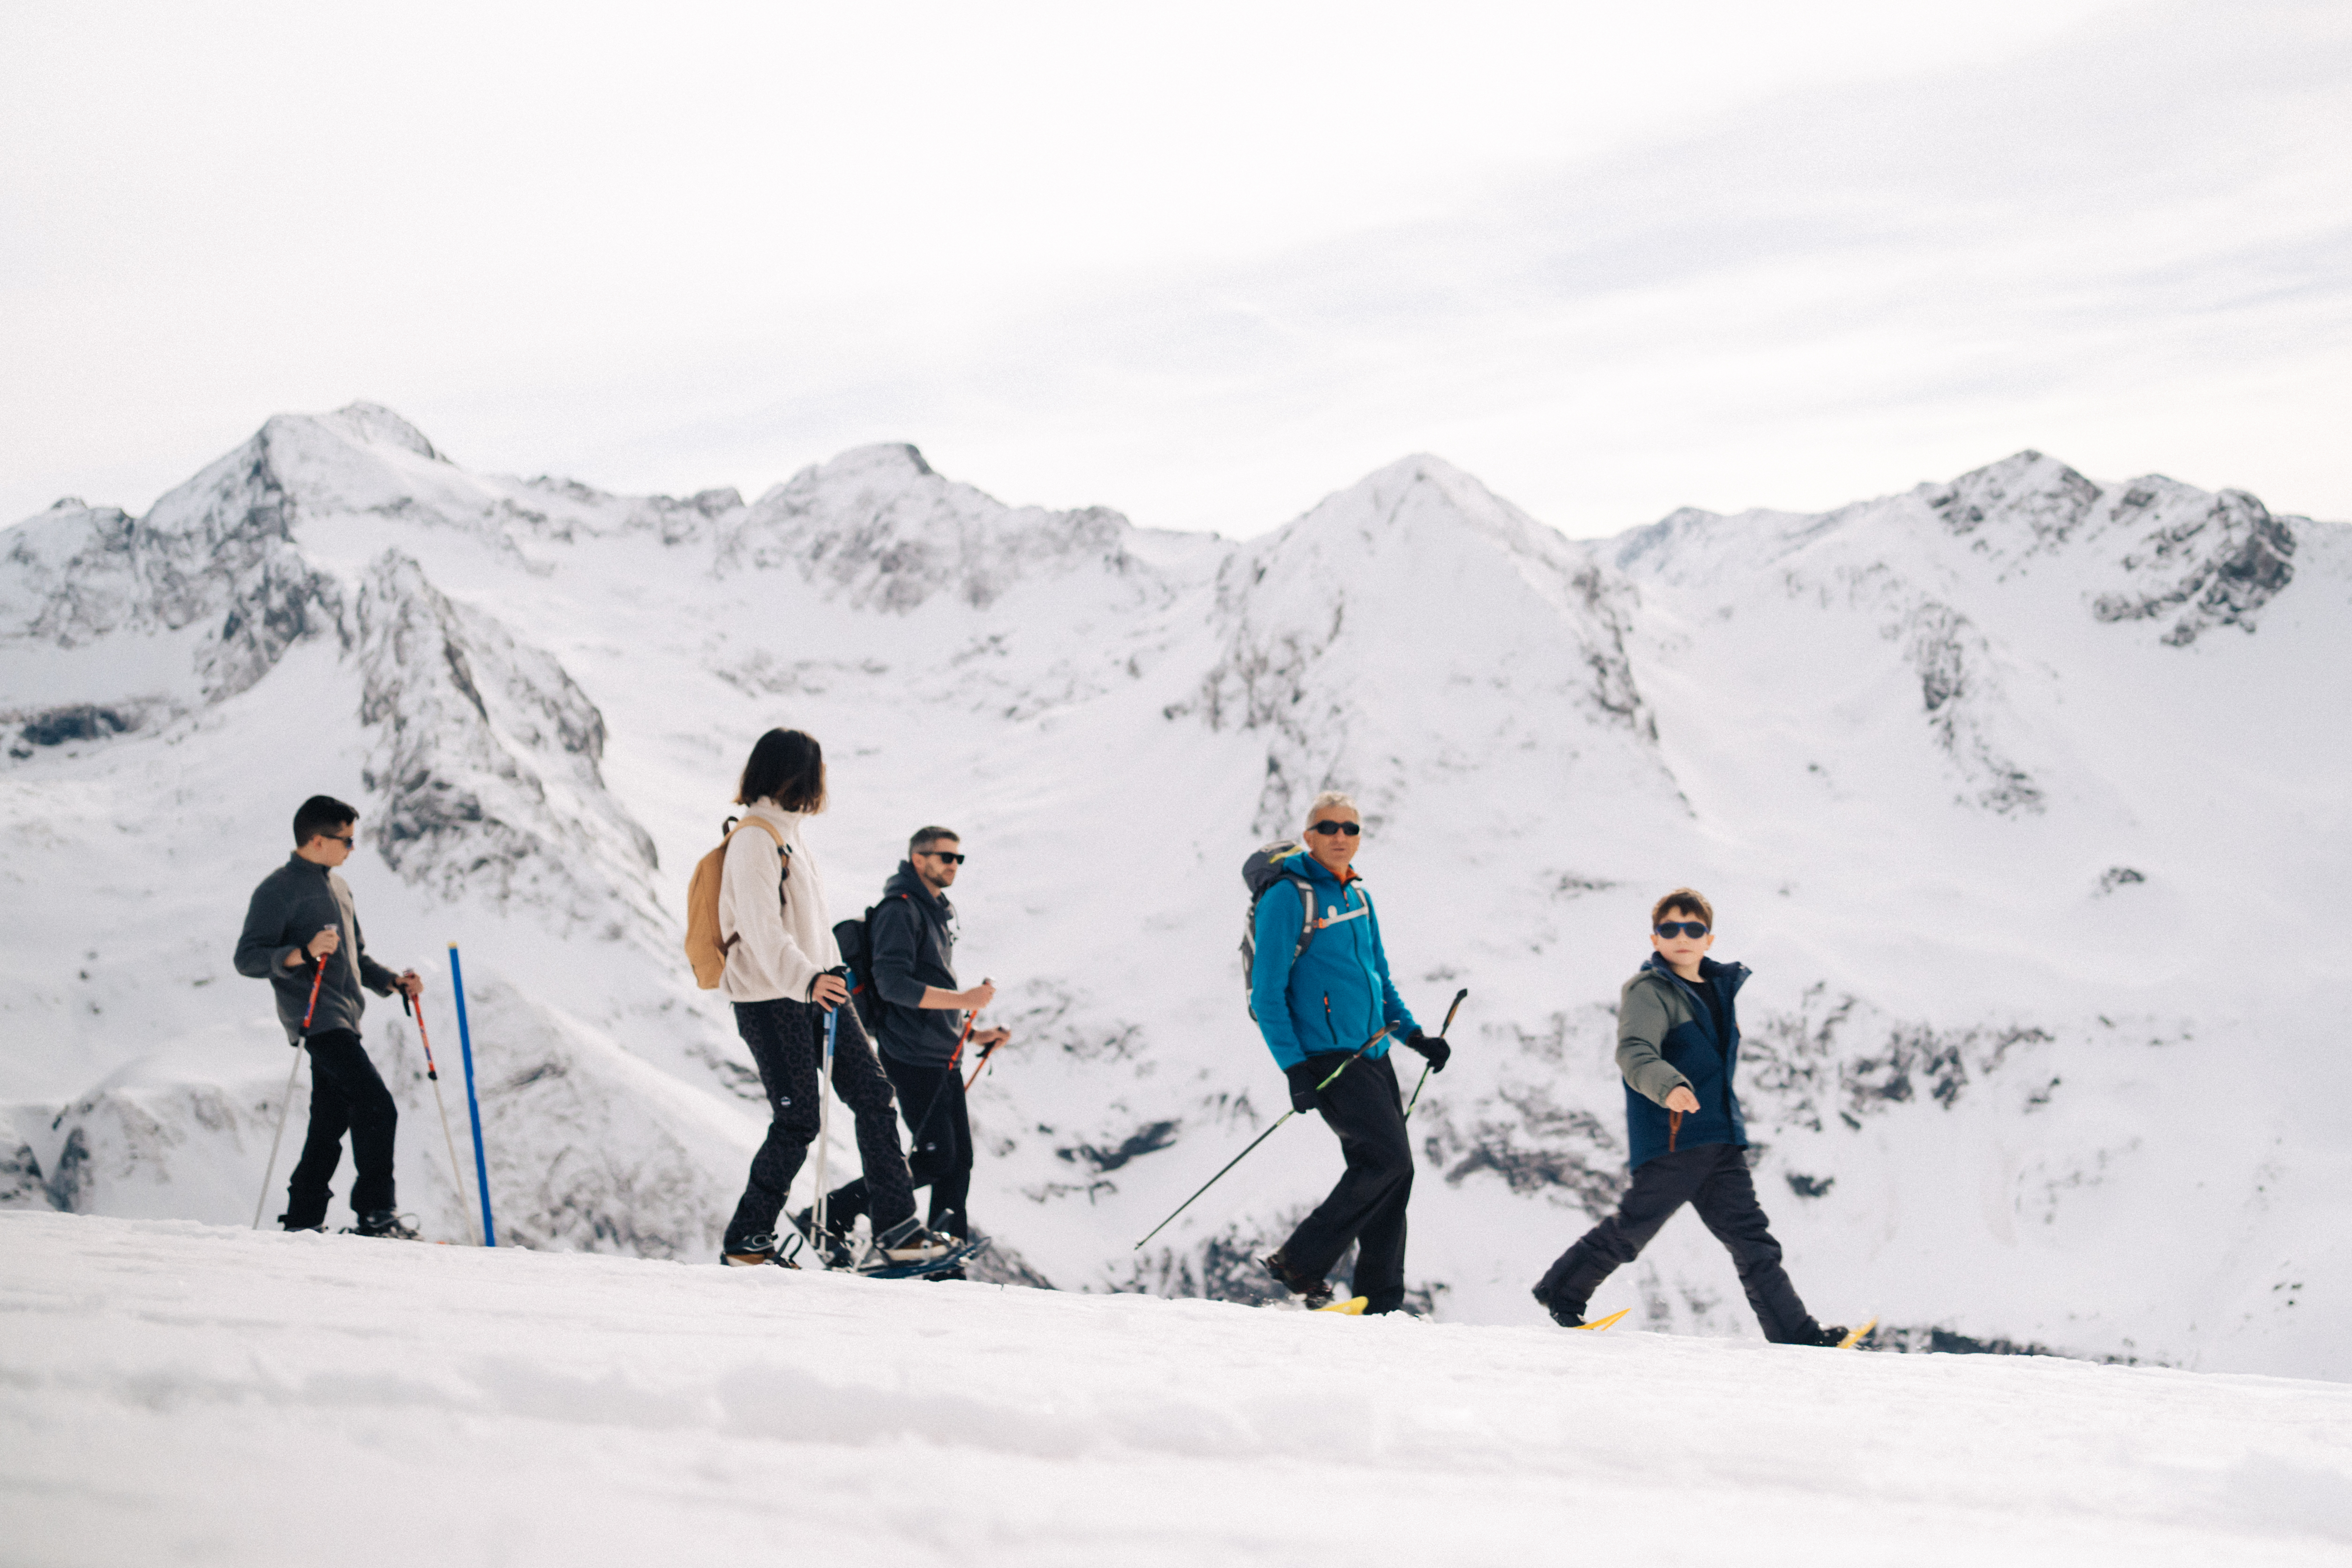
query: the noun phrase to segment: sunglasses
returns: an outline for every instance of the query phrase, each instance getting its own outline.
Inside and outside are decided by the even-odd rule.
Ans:
[[[324,834],[319,836],[342,844],[348,849],[355,846],[355,835],[341,835]]]
[[[1668,921],[1660,924],[1654,928],[1660,937],[1671,940],[1678,936],[1685,936],[1691,939],[1698,939],[1706,936],[1709,928],[1706,924],[1695,921],[1678,922]]]
[[[968,858],[964,853],[952,852],[940,852],[935,851],[916,852],[955,864],[961,865]]]
[[[1359,822],[1330,821],[1323,821],[1313,824],[1308,831],[1312,832],[1327,836],[1343,834],[1351,838],[1360,835],[1361,829]]]

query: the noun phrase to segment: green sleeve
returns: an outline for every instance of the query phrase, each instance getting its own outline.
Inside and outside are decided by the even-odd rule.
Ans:
[[[1676,1087],[1689,1087],[1689,1080],[1662,1057],[1662,1042],[1673,1025],[1665,1001],[1655,987],[1638,978],[1628,983],[1621,996],[1615,1061],[1627,1083],[1638,1092],[1661,1105]]]

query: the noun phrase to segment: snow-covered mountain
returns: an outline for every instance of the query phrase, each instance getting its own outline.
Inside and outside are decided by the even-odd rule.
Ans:
[[[1946,1336],[2199,1366],[2352,1377],[2352,1254],[2329,1218],[2352,1162],[2336,1112],[2352,1078],[2332,1046],[2347,976],[2352,532],[2156,477],[2101,485],[2037,454],[1822,516],[1680,514],[1605,542],[1570,542],[1436,458],[1406,458],[1249,543],[1149,531],[1109,511],[1009,508],[896,445],[848,452],[747,503],[729,489],[673,500],[466,472],[388,410],[280,417],[141,517],[68,501],[0,536],[0,877],[5,877],[0,1202],[131,1216],[248,1220],[289,1061],[264,989],[227,966],[247,890],[284,855],[292,806],[319,790],[359,804],[363,850],[349,869],[373,953],[446,982],[445,945],[463,945],[500,1230],[533,1246],[708,1257],[763,1120],[749,1058],[677,951],[686,872],[714,838],[751,739],[785,723],[826,741],[835,803],[812,841],[844,915],[870,899],[921,821],[965,834],[961,957],[1017,1034],[974,1101],[984,1151],[973,1207],[1007,1271],[1070,1288],[1252,1292],[1250,1255],[1328,1186],[1338,1157],[1319,1127],[1287,1129],[1144,1251],[1131,1243],[1281,1110],[1284,1090],[1241,1005],[1241,858],[1331,784],[1365,801],[1371,882],[1406,998],[1431,1024],[1465,985],[1454,1065],[1421,1101],[1412,1277],[1443,1317],[1532,1322],[1527,1286],[1622,1183],[1612,1011],[1658,891],[1686,882],[1716,898],[1725,955],[1750,963],[1747,1101],[1764,1194],[1808,1301],[1834,1320],[1881,1312],[1907,1343]],[[1685,1220],[1610,1289],[1657,1327],[1752,1334],[1729,1265]],[[370,1040],[402,1100],[402,1200],[440,1235],[466,1234],[412,1025],[377,1007]],[[457,1048],[443,982],[425,1014],[445,1062]]]

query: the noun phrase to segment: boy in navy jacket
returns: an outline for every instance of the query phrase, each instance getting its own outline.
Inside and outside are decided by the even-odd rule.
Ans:
[[[1633,1178],[1616,1213],[1602,1220],[1558,1259],[1532,1292],[1559,1323],[1579,1328],[1591,1295],[1610,1273],[1632,1260],[1685,1201],[1732,1256],[1740,1280],[1768,1342],[1834,1346],[1846,1337],[1843,1327],[1822,1327],[1808,1312],[1781,1266],[1781,1252],[1757,1198],[1746,1159],[1747,1138],[1733,1082],[1739,1040],[1734,999],[1750,972],[1741,964],[1719,964],[1705,956],[1714,943],[1712,907],[1701,894],[1685,887],[1664,895],[1652,910],[1653,956],[1622,988],[1616,1061],[1623,1078]]]

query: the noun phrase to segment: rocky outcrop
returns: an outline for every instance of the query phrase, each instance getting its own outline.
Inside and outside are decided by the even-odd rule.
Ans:
[[[764,495],[719,537],[716,561],[719,572],[790,570],[856,607],[903,613],[945,593],[974,608],[986,608],[1024,579],[1081,569],[1097,570],[1164,599],[1156,572],[1125,548],[1130,526],[1119,513],[1097,507],[1068,511],[1008,507],[976,488],[938,476],[911,444],[860,447],[807,469]]]
[[[436,590],[415,559],[387,551],[366,573],[355,604],[352,656],[363,679],[360,716],[373,737],[364,780],[383,804],[365,825],[368,837],[403,878],[435,888],[444,898],[538,904],[560,914],[567,928],[593,926],[616,936],[621,909],[652,919],[647,875],[657,868],[653,841],[605,789],[599,768],[606,737],[604,718],[552,654],[519,642],[499,621]]]

